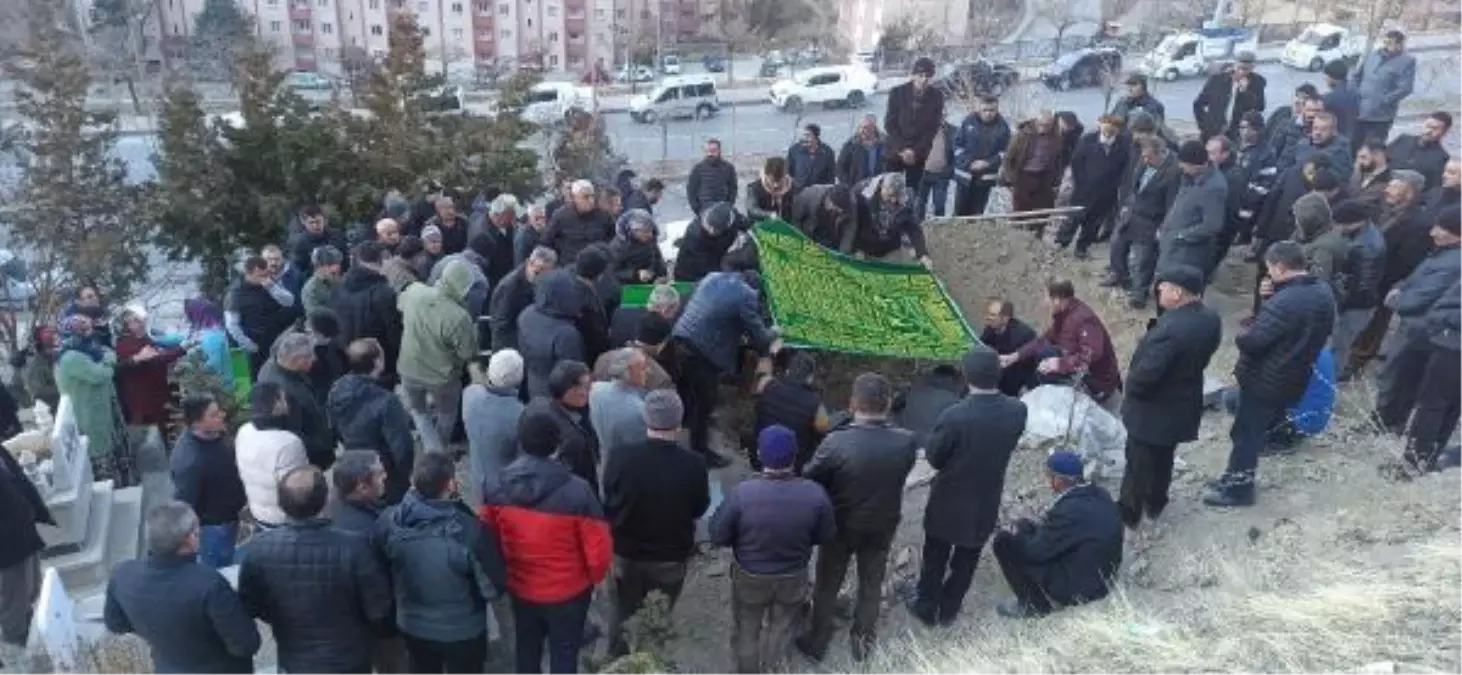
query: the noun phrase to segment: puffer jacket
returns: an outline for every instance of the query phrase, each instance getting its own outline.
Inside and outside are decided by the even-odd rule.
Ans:
[[[1308,385],[1312,364],[1329,339],[1334,324],[1335,302],[1329,286],[1313,276],[1306,274],[1275,284],[1275,294],[1262,304],[1254,323],[1234,340],[1240,356],[1234,372],[1243,395],[1286,406],[1299,399]]]
[[[1373,224],[1367,223],[1360,229],[1342,234],[1348,246],[1344,264],[1331,283],[1337,293],[1340,310],[1374,309],[1380,302],[1379,289],[1385,262],[1385,241],[1379,230]]]
[[[554,366],[561,360],[585,361],[587,354],[584,340],[575,324],[583,308],[583,297],[580,290],[580,282],[568,270],[555,270],[540,277],[534,287],[535,296],[533,305],[523,311],[518,318],[519,350],[524,359],[528,392],[530,396],[549,396],[548,377]]]
[[[349,374],[341,378],[330,390],[327,401],[330,419],[343,446],[349,449],[368,449],[376,451],[386,472],[386,503],[398,504],[409,488],[414,451],[413,422],[401,399],[369,375]]]
[[[706,158],[696,164],[691,170],[687,179],[686,194],[692,213],[697,215],[712,204],[720,202],[735,203],[738,189],[738,183],[736,169],[731,163],[722,158]]]
[[[838,536],[845,539],[863,536],[872,538],[891,537],[900,521],[905,481],[916,460],[918,445],[915,435],[886,421],[848,422],[835,428],[826,436],[803,471],[803,476],[824,486],[833,505]]]
[[[389,622],[392,607],[390,581],[366,541],[358,535],[333,528],[326,518],[293,523],[259,533],[250,541],[238,571],[238,594],[252,615],[270,625],[277,644],[279,668],[286,673],[367,672],[371,666],[368,648],[378,631]]]
[[[346,272],[328,304],[340,319],[340,340],[344,345],[362,338],[375,338],[384,350],[385,377],[395,378],[401,344],[402,318],[396,303],[396,293],[387,279],[382,273],[357,264]]]
[[[1414,88],[1416,69],[1416,60],[1414,56],[1405,52],[1392,54],[1379,49],[1366,56],[1360,65],[1351,75],[1351,82],[1360,97],[1359,121],[1386,121],[1395,120],[1400,102],[1410,95]]]
[[[687,343],[724,373],[736,372],[737,356],[744,336],[751,346],[765,354],[774,337],[762,320],[758,292],[747,284],[740,274],[732,272],[715,272],[700,282],[674,325],[673,336]]]
[[[1422,342],[1428,339],[1427,314],[1434,304],[1457,283],[1462,274],[1462,252],[1456,244],[1445,248],[1434,249],[1409,276],[1394,287],[1398,294],[1390,305],[1400,320],[1397,332],[1408,341]]]
[[[404,326],[401,355],[398,367],[403,379],[424,386],[439,386],[460,378],[466,364],[478,352],[476,324],[464,305],[473,279],[467,262],[458,259],[447,266],[435,287],[419,283],[408,286],[399,296],[397,305],[402,314]]]
[[[611,241],[614,231],[614,220],[606,213],[597,209],[584,213],[579,212],[576,207],[570,206],[557,210],[540,236],[539,245],[554,249],[559,255],[558,265],[570,267],[581,251],[593,244]]]
[[[440,642],[460,642],[482,635],[487,628],[486,615],[488,604],[499,596],[506,585],[506,569],[495,535],[475,519],[471,510],[459,501],[451,499],[427,499],[414,490],[381,518],[381,547],[388,562],[395,596],[396,624],[402,633],[416,638]]]

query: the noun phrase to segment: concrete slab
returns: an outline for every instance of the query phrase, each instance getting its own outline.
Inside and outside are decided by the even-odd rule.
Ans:
[[[112,481],[100,481],[92,484],[91,505],[89,511],[85,538],[79,550],[62,555],[42,558],[42,566],[56,570],[67,588],[80,589],[105,583],[107,571],[106,564],[107,543],[113,512],[112,495],[114,491]]]
[[[82,461],[72,464],[71,477],[67,479],[69,487],[52,494],[46,500],[47,507],[58,525],[42,525],[37,528],[47,548],[78,547],[83,543],[92,502],[92,473],[90,461]]]

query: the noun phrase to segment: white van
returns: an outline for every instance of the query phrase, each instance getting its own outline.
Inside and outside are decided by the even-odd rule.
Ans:
[[[1288,42],[1281,55],[1281,63],[1292,68],[1314,71],[1320,71],[1326,64],[1336,60],[1351,61],[1359,58],[1364,47],[1364,36],[1346,28],[1326,23],[1317,23],[1308,27],[1298,36]]]
[[[720,109],[717,86],[713,78],[704,75],[698,76],[686,76],[665,78],[650,93],[634,96],[630,102],[630,116],[637,122],[648,124],[675,118],[705,118],[715,115]]]

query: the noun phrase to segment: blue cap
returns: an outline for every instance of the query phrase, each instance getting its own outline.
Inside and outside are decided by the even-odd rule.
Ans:
[[[758,436],[758,456],[762,464],[766,469],[777,470],[787,469],[793,466],[797,450],[797,442],[795,434],[785,426],[779,425],[773,425],[762,430]]]
[[[1078,479],[1083,478],[1084,474],[1083,462],[1079,455],[1067,450],[1055,450],[1050,453],[1047,462],[1047,468],[1053,474],[1064,477]]]

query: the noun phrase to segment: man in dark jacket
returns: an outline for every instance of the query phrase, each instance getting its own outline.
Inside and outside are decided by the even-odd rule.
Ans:
[[[414,457],[413,421],[402,400],[382,384],[381,375],[385,366],[382,351],[377,341],[368,338],[352,342],[346,350],[350,373],[340,379],[329,391],[327,406],[330,421],[343,446],[351,450],[367,449],[377,453],[387,476],[385,504],[398,504],[410,486],[409,477]]]
[[[823,185],[801,190],[793,200],[790,223],[810,239],[826,248],[851,255],[860,225],[860,215],[867,215],[867,204],[860,194],[845,185]]]
[[[698,282],[708,275],[720,270],[727,253],[746,224],[729,202],[706,204],[704,209],[688,225],[674,263],[673,275],[675,281]]]
[[[1406,460],[1419,471],[1435,470],[1444,445],[1456,430],[1459,414],[1459,373],[1462,369],[1459,359],[1459,333],[1462,329],[1462,287],[1455,283],[1439,297],[1425,315],[1426,329],[1430,342],[1431,353],[1417,389],[1415,411],[1408,429]]]
[[[812,185],[833,184],[836,180],[837,162],[832,148],[821,141],[821,127],[813,122],[804,126],[799,142],[791,146],[787,152],[787,161],[788,171],[797,189]]]
[[[692,167],[687,179],[686,193],[692,213],[698,215],[707,207],[716,203],[735,204],[737,195],[738,183],[736,168],[722,157],[720,140],[710,139],[704,145],[705,158]]]
[[[1419,390],[1417,385],[1425,375],[1424,369],[1432,356],[1432,340],[1427,321],[1428,312],[1457,282],[1462,272],[1462,253],[1459,249],[1462,211],[1450,208],[1430,228],[1433,249],[1410,274],[1387,293],[1385,303],[1400,319],[1394,345],[1387,348],[1387,357],[1378,379],[1375,419],[1380,427],[1392,433],[1400,434],[1404,430],[1414,408]]]
[[[1263,76],[1255,72],[1255,55],[1248,51],[1242,51],[1236,54],[1235,62],[1224,70],[1209,77],[1192,105],[1194,119],[1198,121],[1201,140],[1205,142],[1215,135],[1227,135],[1234,140],[1238,138],[1237,127],[1239,120],[1248,112],[1263,112],[1266,104],[1265,93],[1267,81]]]
[[[424,455],[412,473],[412,489],[400,504],[387,511],[380,520],[380,542],[389,566],[395,594],[396,625],[404,636],[412,673],[478,673],[483,669],[487,651],[487,615],[490,603],[506,589],[506,569],[495,534],[484,527],[455,495],[459,494],[452,457],[436,453]]]
[[[1136,144],[1140,159],[1122,189],[1125,196],[1118,215],[1118,225],[1109,250],[1110,273],[1101,286],[1128,290],[1129,305],[1135,308],[1144,307],[1150,294],[1151,282],[1157,266],[1158,250],[1157,242],[1159,226],[1166,219],[1179,191],[1182,175],[1176,159],[1162,140],[1147,137]],[[1135,255],[1135,269],[1128,261]]]
[[[467,219],[459,214],[455,197],[449,194],[443,194],[431,200],[435,213],[425,221],[420,230],[424,233],[428,227],[436,227],[441,234],[443,255],[450,255],[463,252],[467,248],[470,226]]]
[[[1126,461],[1120,499],[1122,519],[1127,526],[1137,528],[1145,514],[1150,519],[1156,518],[1167,505],[1176,445],[1196,440],[1204,406],[1204,372],[1221,342],[1222,322],[1218,315],[1201,302],[1205,279],[1201,270],[1183,264],[1170,268],[1158,276],[1158,304],[1165,310],[1135,348],[1127,373],[1122,419],[1127,430]]]
[[[1450,159],[1445,165],[1440,184],[1426,193],[1422,200],[1422,206],[1427,218],[1433,220],[1438,216],[1448,207],[1462,204],[1462,159]]]
[[[962,364],[969,391],[968,397],[943,412],[924,448],[930,466],[936,470],[924,516],[924,538],[922,562],[916,593],[908,600],[911,613],[925,624],[951,625],[959,613],[986,541],[995,528],[1008,463],[1025,428],[1027,416],[1026,405],[1002,394],[995,388],[1001,376],[997,353],[981,346],[963,357]]]
[[[1443,173],[1450,156],[1442,144],[1453,123],[1452,115],[1444,111],[1438,111],[1430,114],[1423,123],[1422,133],[1418,134],[1402,134],[1389,144],[1388,151],[1391,166],[1395,169],[1408,169],[1416,171],[1425,178],[1425,191],[1440,185]]]
[[[1424,180],[1419,173],[1404,169],[1394,171],[1391,183],[1387,186],[1385,201],[1378,223],[1385,243],[1385,260],[1377,293],[1383,300],[1395,286],[1410,275],[1425,258],[1433,245],[1431,230],[1436,221],[1431,221],[1420,205],[1418,196]],[[1389,327],[1393,311],[1384,301],[1376,310],[1351,346],[1350,363],[1346,364],[1342,379],[1349,379],[1361,372],[1370,361],[1378,356]]]
[[[6,544],[0,548],[0,639],[6,646],[21,649],[26,645],[31,624],[33,606],[39,595],[42,577],[39,554],[46,546],[36,527],[38,523],[56,525],[43,499],[14,456],[8,451],[0,452],[0,540]]]
[[[900,517],[905,482],[917,458],[917,443],[913,434],[890,424],[888,418],[893,396],[892,386],[883,376],[867,372],[854,379],[850,404],[853,415],[851,422],[831,430],[803,471],[805,477],[823,485],[833,503],[838,537],[821,546],[818,559],[810,627],[807,635],[797,640],[797,649],[815,661],[823,660],[833,635],[837,598],[850,564],[856,557],[858,580],[850,644],[854,661],[864,662],[876,641],[875,632],[890,549]]]
[[[1354,171],[1350,179],[1347,192],[1351,198],[1378,205],[1384,200],[1384,192],[1392,177],[1387,148],[1385,144],[1372,139],[1357,147]]]
[[[291,237],[288,242],[289,258],[289,276],[297,281],[297,285],[293,284],[286,284],[289,291],[298,296],[302,286],[314,274],[313,254],[316,249],[326,246],[332,246],[339,251],[348,251],[345,235],[339,231],[328,228],[325,215],[318,205],[309,205],[301,213],[299,221],[303,229]]]
[[[1388,137],[1402,101],[1411,95],[1415,84],[1416,58],[1405,51],[1405,35],[1400,30],[1392,29],[1386,32],[1380,48],[1365,56],[1351,77],[1352,84],[1360,98],[1356,129],[1356,141],[1374,138],[1385,141]]]
[[[796,435],[785,427],[773,425],[758,433],[757,450],[763,471],[736,485],[714,513],[708,530],[714,545],[731,548],[735,564],[731,570],[733,615],[732,648],[737,673],[777,672],[809,597],[808,570],[814,547],[831,543],[836,533],[834,509],[824,489],[813,481],[798,477],[792,468],[797,449]]]
[[[562,265],[571,264],[582,250],[595,243],[610,241],[614,235],[614,221],[597,207],[595,187],[592,182],[585,180],[574,181],[571,187],[572,199],[571,205],[556,212],[541,235],[539,245],[555,250]]]
[[[882,172],[885,165],[884,155],[885,149],[882,135],[879,131],[877,116],[869,114],[862,118],[854,135],[847,140],[838,154],[836,175],[838,183],[853,186]]]
[[[1290,156],[1291,164],[1296,165],[1303,164],[1312,154],[1325,154],[1331,159],[1331,168],[1343,184],[1348,182],[1353,168],[1353,158],[1352,145],[1349,139],[1338,134],[1335,117],[1330,113],[1322,111],[1314,115],[1309,125],[1309,132],[1307,138],[1296,145]]]
[[[1360,97],[1349,85],[1349,65],[1344,59],[1338,59],[1324,65],[1323,70],[1327,90],[1323,95],[1324,109],[1336,117],[1338,133],[1352,140],[1353,147],[1358,147],[1368,140],[1355,137],[1357,118],[1361,102]]]
[[[1052,317],[1051,325],[1039,338],[1028,343],[1015,352],[999,357],[1003,370],[1028,359],[1037,359],[1037,377],[1043,383],[1065,383],[1082,386],[1097,403],[1105,402],[1122,389],[1121,374],[1109,333],[1096,312],[1075,296],[1074,285],[1069,280],[1059,279],[1047,283],[1047,304]]]
[[[665,593],[673,609],[684,584],[688,560],[694,551],[696,523],[710,506],[710,488],[702,458],[677,443],[684,409],[675,391],[658,389],[645,396],[643,412],[646,441],[618,448],[607,457],[603,480],[604,508],[612,526],[615,555],[613,592],[614,610],[609,633],[609,653],[612,658],[628,654],[629,647],[624,638],[624,623],[639,610],[649,592]]]
[[[527,373],[527,391],[530,397],[547,396],[549,374],[559,362],[566,360],[584,362],[587,352],[584,338],[576,324],[582,313],[584,300],[579,281],[568,270],[555,270],[542,275],[534,285],[535,302],[518,316],[519,350],[524,359]]]
[[[1329,286],[1309,274],[1303,246],[1290,240],[1272,244],[1264,256],[1269,273],[1260,294],[1266,297],[1254,322],[1234,339],[1240,356],[1235,370],[1241,397],[1230,434],[1233,444],[1226,471],[1202,498],[1209,506],[1246,506],[1254,504],[1255,474],[1261,449],[1266,446],[1269,430],[1283,419],[1286,410],[1303,394],[1309,382],[1312,364],[1329,339],[1335,319],[1335,301]]]
[[[610,264],[610,253],[605,245],[595,244],[582,251],[574,263],[575,289],[580,298],[580,306],[575,323],[584,344],[584,363],[592,363],[603,353],[611,348],[609,340],[609,316],[618,304],[621,288],[612,275],[606,281],[605,277]]]
[[[709,429],[711,416],[718,403],[720,378],[724,374],[737,372],[743,338],[755,349],[764,354],[779,352],[780,344],[773,332],[762,321],[758,293],[741,271],[715,272],[702,280],[676,322],[673,337],[680,367],[679,392],[685,407],[691,449],[702,454],[713,468],[724,467],[729,461],[709,447]]]
[[[199,518],[187,504],[171,500],[152,509],[146,519],[147,558],[123,561],[112,574],[105,593],[104,622],[110,633],[135,634],[148,643],[155,673],[253,673],[253,657],[262,641],[252,618],[226,579],[211,568],[195,560],[199,552]]]
[[[397,381],[396,364],[399,356],[403,327],[401,315],[397,307],[395,290],[382,272],[387,252],[377,242],[363,242],[356,246],[353,252],[355,263],[345,274],[330,303],[330,307],[340,319],[342,343],[349,344],[359,339],[372,338],[380,344],[384,355],[382,379],[389,387]]]
[[[374,450],[351,450],[342,452],[340,458],[332,469],[331,478],[334,489],[326,513],[334,528],[360,535],[365,541],[372,541],[377,532],[378,521],[385,506],[384,499],[390,477],[379,456]]]
[[[758,365],[755,385],[754,430],[758,433],[772,426],[782,426],[794,431],[797,437],[798,452],[793,466],[799,475],[832,426],[820,392],[815,384],[816,362],[809,352],[784,350],[774,359],[762,359]],[[752,456],[751,467],[760,471],[758,460]]]
[[[559,256],[550,248],[538,247],[531,252],[526,261],[503,278],[499,284],[493,287],[489,302],[489,323],[491,335],[491,346],[494,351],[519,348],[518,318],[534,301],[536,284],[540,276],[554,270]]]
[[[1079,260],[1087,259],[1089,247],[1097,240],[1101,226],[1116,205],[1123,171],[1128,164],[1131,145],[1121,133],[1123,122],[1114,115],[1106,115],[1101,118],[1098,130],[1085,134],[1078,141],[1069,162],[1072,185],[1070,205],[1084,207],[1080,216],[1066,219],[1056,236],[1056,244],[1064,248],[1076,239],[1075,257]]]
[[[1328,155],[1316,154],[1307,158],[1305,162],[1281,171],[1275,185],[1264,198],[1263,205],[1256,217],[1250,254],[1256,261],[1258,272],[1255,283],[1254,310],[1256,315],[1261,299],[1257,292],[1258,284],[1267,274],[1264,254],[1271,243],[1288,239],[1294,235],[1293,205],[1302,196],[1313,190],[1315,176],[1322,169],[1328,170],[1332,165],[1332,160]]]
[[[640,209],[654,214],[654,208],[661,200],[664,190],[664,184],[659,178],[650,178],[637,188],[633,188],[624,193],[623,202],[624,211]]]
[[[1375,210],[1371,204],[1355,200],[1347,200],[1336,205],[1331,213],[1335,226],[1347,247],[1347,254],[1343,263],[1332,275],[1331,286],[1336,295],[1337,320],[1330,342],[1334,363],[1346,364],[1351,345],[1356,337],[1369,321],[1381,299],[1379,290],[1385,263],[1385,242],[1382,234],[1372,223]]]
[[[1292,147],[1306,136],[1309,123],[1313,116],[1324,109],[1324,102],[1315,86],[1309,83],[1305,83],[1296,88],[1292,106],[1284,106],[1271,113],[1265,124],[1265,140],[1276,160],[1283,158],[1292,151]]]
[[[997,606],[998,614],[1012,618],[1041,617],[1059,607],[1077,605],[1105,598],[1122,562],[1123,534],[1118,507],[1104,489],[1083,479],[1084,467],[1079,456],[1067,450],[1055,450],[1046,460],[1046,469],[1050,488],[1058,496],[1039,524],[1023,518],[1015,522],[1012,529],[997,532],[991,548],[1015,597]]]
[[[924,232],[914,199],[914,192],[906,185],[903,174],[887,173],[876,178],[865,187],[865,192],[872,193],[862,200],[866,205],[866,217],[859,219],[852,247],[853,254],[869,258],[898,261],[907,260],[904,253],[905,243],[912,249],[914,259],[926,267],[933,267],[929,257]]]
[[[1127,88],[1127,95],[1121,98],[1113,105],[1111,113],[1121,119],[1124,123],[1128,123],[1130,115],[1136,112],[1141,111],[1149,115],[1160,125],[1164,124],[1165,118],[1165,106],[1151,95],[1146,76],[1138,74],[1130,74],[1124,82]]]
[[[1014,316],[1014,304],[1007,299],[993,299],[987,304],[980,342],[1001,356],[1014,353],[1027,344],[1037,339],[1037,333],[1030,325]],[[1036,387],[1035,369],[1037,364],[1033,359],[1007,367],[1002,370],[998,387],[999,391],[1009,397],[1019,398],[1024,389]]]
[[[1226,241],[1243,245],[1249,244],[1252,240],[1256,217],[1262,208],[1265,197],[1273,189],[1278,173],[1270,147],[1263,139],[1263,115],[1256,111],[1251,111],[1238,121],[1237,139],[1232,150],[1233,157],[1230,171],[1229,215],[1232,237]]]
[[[274,382],[282,388],[288,401],[289,415],[288,429],[303,441],[311,463],[326,471],[335,460],[336,438],[325,410],[319,404],[309,374],[315,360],[314,339],[305,333],[290,333],[281,337],[276,347],[276,355],[260,370],[258,382]]]
[[[611,531],[603,516],[596,489],[552,457],[561,450],[561,426],[551,415],[527,410],[517,424],[520,456],[495,476],[489,476],[483,488],[484,504],[478,515],[498,540],[507,566],[507,588],[512,597],[515,637],[515,672],[532,673],[541,671],[545,642],[548,646],[550,673],[575,673],[594,587],[604,579],[612,563]]]
[[[1216,262],[1215,253],[1219,235],[1224,227],[1227,210],[1228,188],[1227,181],[1220,169],[1209,162],[1208,154],[1202,143],[1191,140],[1183,143],[1178,156],[1179,169],[1183,175],[1178,192],[1167,214],[1159,228],[1159,254],[1157,266],[1158,273],[1179,265],[1190,265],[1204,272],[1205,281],[1210,277]]]
[[[186,427],[180,435],[169,459],[170,472],[175,489],[175,498],[191,507],[200,522],[198,561],[215,569],[233,565],[239,513],[247,503],[225,414],[214,398],[206,394],[192,394],[183,398],[181,408]]]
[[[501,194],[490,203],[482,231],[469,240],[469,247],[483,257],[486,263],[484,271],[490,287],[495,289],[499,284],[500,280],[516,267],[514,248],[520,215],[526,215],[515,197],[510,194]],[[479,234],[487,234],[486,240],[480,239]]]
[[[390,581],[366,541],[358,535],[332,528],[329,520],[322,518],[329,492],[325,477],[318,467],[302,466],[287,472],[279,483],[279,506],[290,520],[283,526],[258,533],[250,542],[239,569],[238,592],[252,616],[270,625],[277,644],[280,669],[288,672],[368,672],[370,668],[370,645],[376,632],[391,619]]]
[[[754,223],[772,219],[790,220],[792,203],[797,187],[787,172],[786,158],[774,156],[766,159],[758,177],[747,183],[744,198],[744,208],[747,218]]]
[[[936,135],[941,131],[945,116],[943,92],[931,85],[935,72],[935,63],[927,57],[920,57],[914,62],[910,81],[895,87],[890,91],[884,121],[885,136],[884,151],[888,170],[904,172],[907,184],[919,186]]]
[[[525,408],[523,415],[540,415],[552,420],[558,425],[560,442],[555,458],[590,485],[596,495],[600,494],[599,468],[602,458],[596,431],[592,424],[588,408],[589,392],[593,384],[591,371],[584,363],[572,360],[564,360],[555,365],[549,375],[545,394],[532,399]]]
[[[971,113],[962,122],[953,139],[955,183],[957,187],[954,209],[954,216],[978,215],[984,213],[991,190],[996,184],[1005,153],[1012,139],[1011,127],[999,112],[998,97],[986,96],[979,99]]]
[[[299,309],[294,297],[286,290],[277,286],[269,272],[268,263],[261,257],[253,256],[244,261],[244,277],[229,293],[226,309],[226,319],[235,318],[237,330],[230,328],[229,334],[249,355],[251,374],[256,376],[271,356],[270,349],[277,339],[294,324],[299,315]]]

